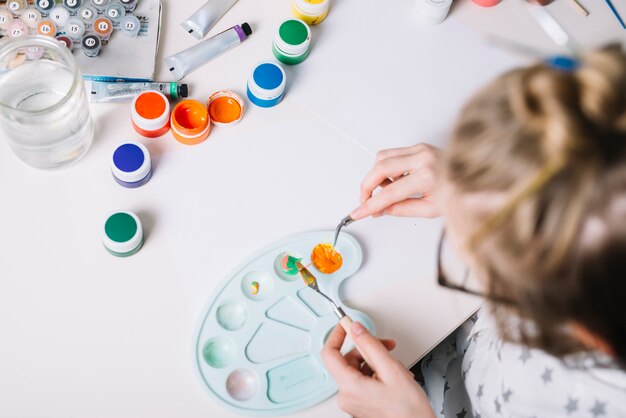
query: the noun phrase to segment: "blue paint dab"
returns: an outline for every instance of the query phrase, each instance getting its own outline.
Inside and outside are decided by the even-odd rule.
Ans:
[[[253,78],[257,85],[263,89],[270,90],[274,89],[280,86],[283,80],[283,75],[281,70],[275,64],[269,63],[265,63],[258,66],[254,71]]]
[[[113,156],[113,160],[116,167],[122,171],[127,172],[133,172],[138,170],[143,165],[145,158],[143,151],[137,146],[133,144],[124,144],[116,149]]]

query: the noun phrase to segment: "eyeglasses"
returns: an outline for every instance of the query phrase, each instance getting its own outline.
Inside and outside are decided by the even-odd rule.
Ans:
[[[446,237],[445,228],[442,232],[438,247],[437,264],[438,283],[440,286],[470,294],[488,299],[495,302],[510,305],[515,304],[509,299],[493,295],[486,291],[485,286],[472,272],[466,262],[460,257],[450,241]]]

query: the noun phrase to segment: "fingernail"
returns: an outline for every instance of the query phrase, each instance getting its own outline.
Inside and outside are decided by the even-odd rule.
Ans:
[[[357,208],[350,213],[350,217],[354,219],[357,219],[359,216],[361,212],[362,211],[358,208]]]
[[[357,337],[363,334],[366,330],[364,326],[361,323],[357,322],[352,323],[351,332],[352,335]]]

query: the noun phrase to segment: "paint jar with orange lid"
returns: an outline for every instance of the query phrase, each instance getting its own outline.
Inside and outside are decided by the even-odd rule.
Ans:
[[[244,103],[240,96],[231,91],[219,91],[212,94],[207,101],[207,106],[211,122],[217,126],[231,126],[237,124],[242,119],[244,112]]]
[[[297,18],[302,20],[308,24],[313,25],[321,23],[326,17],[328,13],[330,2],[330,0],[294,0],[292,4],[292,14]]]
[[[111,35],[113,30],[113,26],[112,22],[108,19],[103,17],[100,17],[94,21],[93,26],[93,30],[98,37],[99,37],[104,41],[109,39]]]
[[[196,100],[187,99],[182,101],[176,105],[171,115],[171,122],[172,134],[176,140],[186,145],[196,145],[206,140],[210,132],[211,122],[207,108],[204,104]]]
[[[170,103],[164,94],[160,92],[151,90],[143,92],[134,98],[132,103],[131,118],[134,129],[142,136],[153,138],[163,136],[170,128]]]

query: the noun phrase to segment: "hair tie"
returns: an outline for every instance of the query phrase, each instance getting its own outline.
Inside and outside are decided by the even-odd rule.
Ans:
[[[572,72],[579,68],[580,62],[576,59],[571,57],[565,56],[557,55],[555,56],[550,56],[544,60],[544,64],[551,68],[558,70],[568,72]]]

